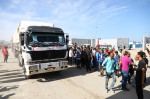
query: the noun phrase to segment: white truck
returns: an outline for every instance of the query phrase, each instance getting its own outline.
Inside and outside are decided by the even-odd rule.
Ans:
[[[58,28],[54,27],[54,25],[50,23],[40,22],[25,21],[21,21],[18,26],[13,36],[13,51],[16,58],[18,58],[18,60],[19,66],[23,67],[23,71],[26,79],[29,79],[31,75],[32,75],[49,72],[64,70],[68,68],[68,59],[67,61],[68,55],[68,49],[69,35],[63,32],[64,31],[60,28]]]

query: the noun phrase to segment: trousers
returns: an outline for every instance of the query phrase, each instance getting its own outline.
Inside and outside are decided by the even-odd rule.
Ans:
[[[116,76],[114,72],[112,73],[110,73],[106,72],[106,79],[105,84],[105,88],[108,89],[108,83],[110,78],[112,78],[113,79],[110,89],[113,89],[116,82]]]

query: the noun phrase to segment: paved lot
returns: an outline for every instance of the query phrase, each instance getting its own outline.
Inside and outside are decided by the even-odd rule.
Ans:
[[[10,54],[9,58],[8,63],[3,63],[3,57],[1,52],[0,55],[0,99],[137,99],[135,89],[136,88],[131,85],[127,85],[130,89],[130,91],[128,92],[124,92],[118,89],[121,87],[121,82],[120,84],[121,77],[117,78],[117,83],[116,81],[115,87],[116,93],[112,93],[111,90],[109,93],[105,93],[105,75],[104,77],[100,77],[98,72],[86,73],[85,69],[78,69],[74,66],[70,67],[66,70],[59,73],[49,73],[37,75],[31,78],[33,79],[26,80],[22,72],[22,68],[18,66],[18,64],[17,60],[13,55],[11,51],[9,50]],[[144,89],[144,93],[145,99],[150,99],[150,69],[149,67],[147,74],[147,84],[145,88]],[[135,50],[130,50],[133,58],[136,53],[136,52],[140,50],[141,49],[137,49]],[[112,81],[111,79],[109,85],[110,85]],[[150,60],[149,54],[148,56],[149,60]]]

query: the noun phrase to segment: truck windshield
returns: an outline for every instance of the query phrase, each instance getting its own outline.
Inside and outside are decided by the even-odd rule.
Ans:
[[[32,33],[29,37],[29,46],[39,47],[40,46],[64,46],[65,45],[65,41],[64,36],[63,34],[56,34],[52,33],[54,34],[50,33]]]

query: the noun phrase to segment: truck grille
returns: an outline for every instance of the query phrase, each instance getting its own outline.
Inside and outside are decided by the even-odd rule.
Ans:
[[[49,51],[34,51],[30,52],[32,59],[33,60],[39,60],[50,59],[63,58],[64,58],[66,54],[66,50],[51,50]]]

